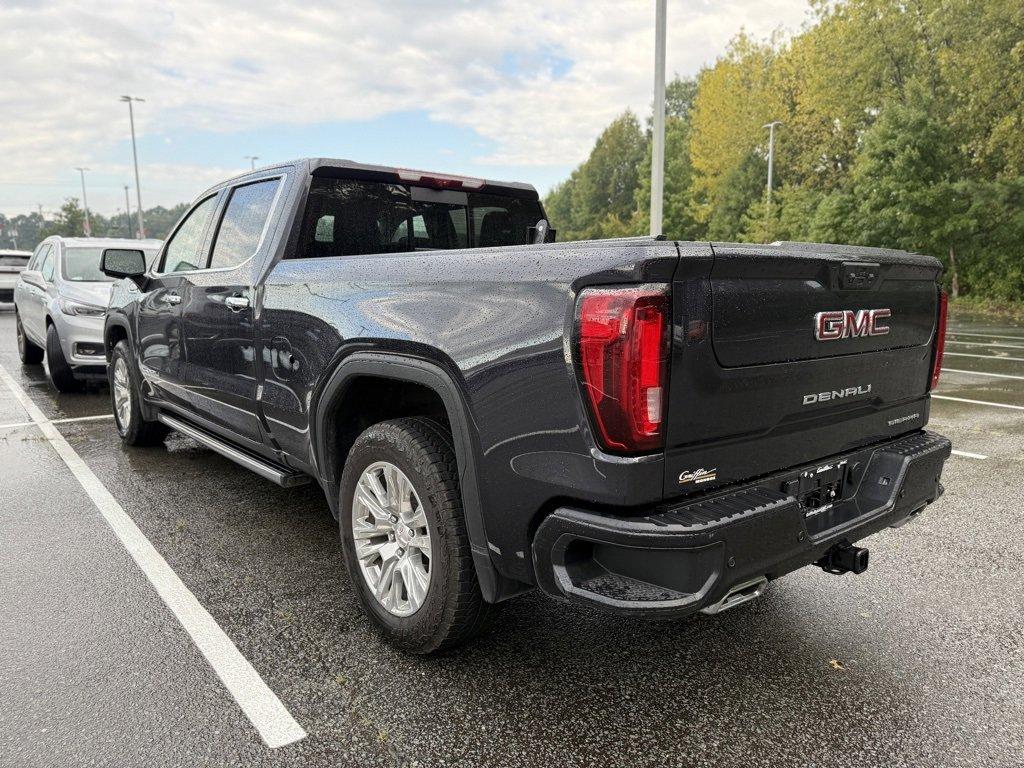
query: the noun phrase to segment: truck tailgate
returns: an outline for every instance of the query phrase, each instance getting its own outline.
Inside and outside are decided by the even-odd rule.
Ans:
[[[939,262],[929,257],[872,249],[784,244],[775,246],[715,245],[712,264],[687,263],[685,248],[673,287],[673,340],[666,431],[666,497],[705,490],[818,459],[923,427],[927,421],[933,338],[937,319]]]

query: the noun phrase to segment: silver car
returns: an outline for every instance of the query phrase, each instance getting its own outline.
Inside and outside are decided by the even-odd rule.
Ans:
[[[32,254],[28,251],[24,251],[5,249],[0,249],[0,305],[10,304],[13,300],[13,292],[20,272],[24,270]]]
[[[45,353],[49,378],[59,392],[79,390],[83,379],[105,377],[106,363],[103,342],[104,317],[112,289],[112,280],[99,271],[102,251],[107,248],[131,248],[144,250],[150,263],[163,243],[159,240],[134,240],[107,238],[70,238],[55,236],[41,242],[18,279],[14,292],[18,348],[23,365],[41,364]]]

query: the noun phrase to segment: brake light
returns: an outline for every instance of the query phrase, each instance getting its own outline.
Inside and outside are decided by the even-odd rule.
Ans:
[[[933,390],[938,387],[943,359],[947,321],[948,301],[948,296],[945,290],[940,290],[938,318],[936,334],[936,339],[934,345],[933,366],[930,386],[929,389]]]
[[[585,289],[581,294],[578,305],[579,362],[586,399],[602,445],[607,450],[625,452],[654,451],[662,446],[668,360],[669,297],[668,286],[648,286]]]
[[[485,185],[485,181],[481,179],[424,172],[411,169],[397,169],[397,174],[400,180],[441,189],[482,189]]]

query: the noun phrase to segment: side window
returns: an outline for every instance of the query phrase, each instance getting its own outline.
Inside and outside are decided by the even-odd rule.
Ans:
[[[210,264],[211,269],[237,266],[251,257],[256,251],[269,215],[273,201],[280,183],[280,178],[250,184],[233,189],[217,233]]]
[[[43,254],[39,269],[44,280],[48,282],[52,282],[54,275],[54,250],[52,246],[48,246],[47,251]]]
[[[167,244],[162,269],[164,273],[198,269],[203,267],[204,256],[200,253],[203,243],[203,237],[208,223],[214,211],[216,199],[215,194],[195,206]]]
[[[41,271],[42,265],[46,257],[52,249],[52,245],[48,243],[45,243],[40,245],[36,253],[30,262],[29,268],[37,271]]]
[[[26,268],[28,270],[38,270],[43,255],[49,247],[49,245],[40,243],[36,248]]]

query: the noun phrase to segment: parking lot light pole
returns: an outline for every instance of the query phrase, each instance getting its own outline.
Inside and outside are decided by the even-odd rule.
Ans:
[[[138,236],[142,240],[145,236],[145,232],[141,199],[141,189],[139,175],[137,151],[132,102],[144,102],[144,99],[127,95],[121,95],[120,100],[128,103],[130,121],[132,145],[134,168],[137,196]]]
[[[654,112],[653,121],[651,183],[650,230],[652,236],[662,235],[663,221],[664,155],[665,133],[665,73],[667,0],[656,0]]]
[[[767,186],[767,204],[770,211],[773,183],[774,145],[775,127],[782,125],[782,122],[775,120],[762,127],[769,129],[768,171]]]
[[[80,172],[84,215],[83,233],[87,237],[91,237],[91,224],[86,192],[85,176],[85,172],[91,169],[84,167],[76,167],[76,170]]]
[[[130,240],[132,236],[131,213],[130,208],[129,185],[125,184],[124,189],[126,201],[126,214],[127,236]]]
[[[255,170],[255,161],[259,159],[259,156],[244,156],[245,159],[249,159],[251,162],[251,170]]]

